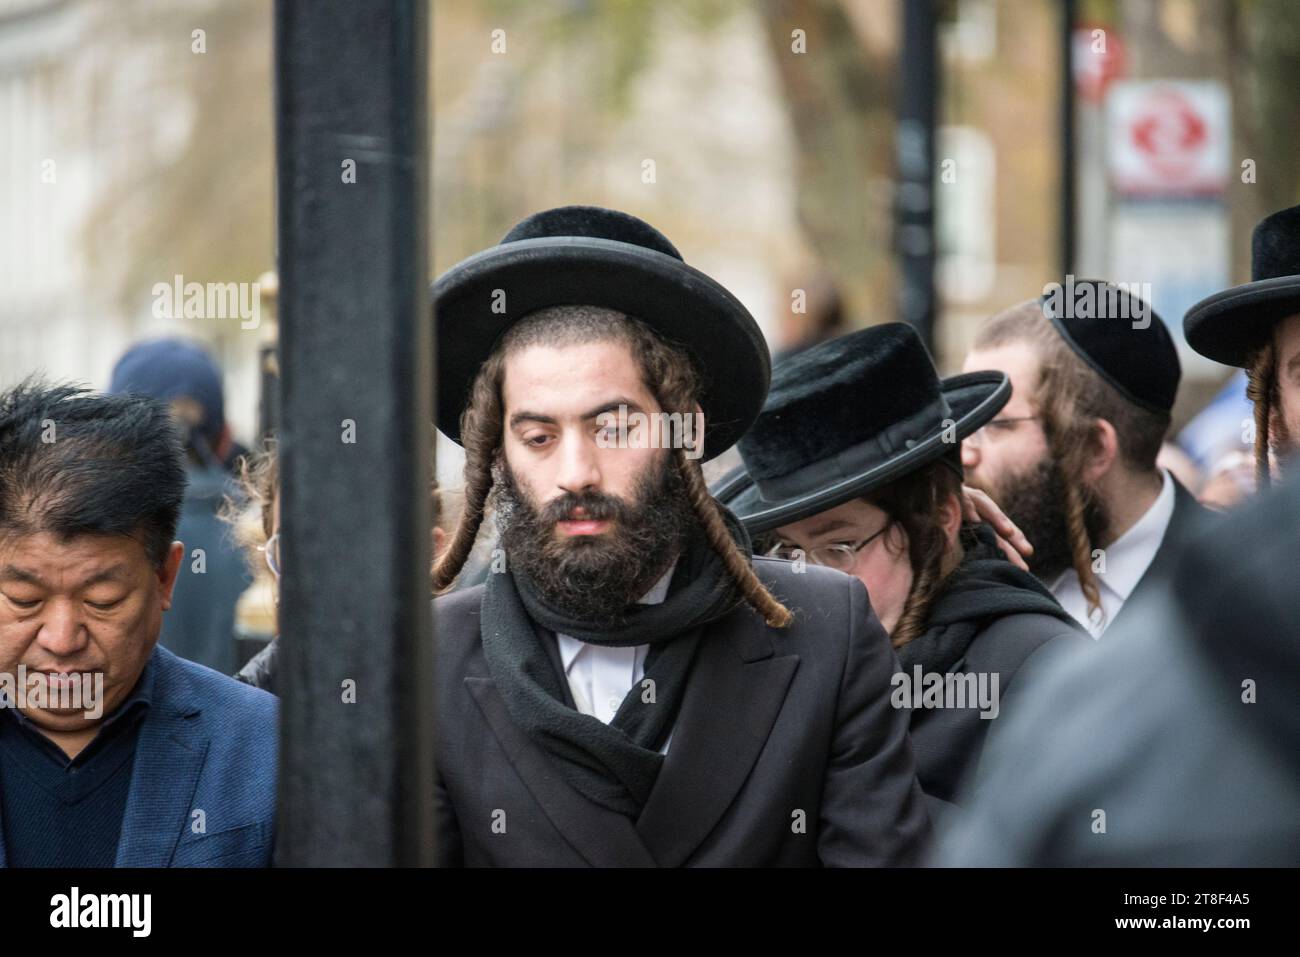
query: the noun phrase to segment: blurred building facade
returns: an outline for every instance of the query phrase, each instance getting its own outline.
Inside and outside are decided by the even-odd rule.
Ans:
[[[241,0],[228,4],[142,0],[112,4],[80,0],[0,0],[0,178],[4,227],[0,232],[0,386],[35,373],[106,388],[113,363],[132,342],[153,335],[180,334],[209,345],[225,370],[228,417],[238,437],[246,441],[255,434],[257,406],[257,344],[270,330],[232,318],[169,316],[154,289],[177,282],[253,284],[272,263],[269,5]]]

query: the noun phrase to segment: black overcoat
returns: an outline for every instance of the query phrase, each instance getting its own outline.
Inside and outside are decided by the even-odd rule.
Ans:
[[[930,832],[928,813],[918,784],[907,732],[908,714],[890,703],[891,679],[898,661],[859,580],[833,570],[755,557],[756,574],[796,617],[787,629],[771,628],[745,604],[707,627],[679,710],[666,759],[647,803],[636,820],[601,807],[570,786],[552,758],[515,725],[487,669],[480,636],[481,585],[436,599],[435,683],[438,857],[445,866],[720,866],[911,865],[923,859]],[[560,667],[553,634],[537,629],[555,662]]]

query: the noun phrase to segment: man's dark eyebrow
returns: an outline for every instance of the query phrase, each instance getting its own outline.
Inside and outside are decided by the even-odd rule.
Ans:
[[[1300,350],[1296,350],[1290,357],[1285,364],[1284,371],[1287,376],[1294,375],[1298,368],[1300,368]]]
[[[27,583],[43,589],[49,588],[46,582],[37,575],[33,573],[10,564],[0,569],[0,579],[7,581],[14,581]],[[103,582],[122,582],[127,578],[124,574],[126,568],[121,564],[116,564],[100,571],[91,576],[80,584],[79,588],[88,588]]]
[[[126,570],[125,565],[117,564],[98,572],[81,583],[79,587],[84,589],[103,582],[121,583],[127,577],[123,574]]]
[[[556,424],[556,420],[554,417],[521,409],[510,417],[509,426],[512,430],[520,423],[526,421],[537,422],[543,424]]]
[[[585,413],[580,418],[585,421],[593,419],[605,412],[617,412],[620,406],[626,406],[629,413],[643,411],[639,404],[633,400],[623,397],[616,397],[604,402],[595,408]],[[552,416],[526,410],[520,410],[510,416],[509,427],[513,429],[522,422],[533,422],[552,425],[558,424],[558,420]]]
[[[0,579],[8,581],[24,582],[42,588],[48,587],[44,581],[39,576],[10,564],[0,569]]]
[[[638,403],[631,399],[623,397],[617,397],[603,403],[599,406],[586,413],[581,417],[584,421],[593,419],[604,413],[611,412],[617,413],[620,407],[626,407],[628,414],[644,411]]]

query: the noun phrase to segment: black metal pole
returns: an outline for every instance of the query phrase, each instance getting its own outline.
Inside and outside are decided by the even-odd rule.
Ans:
[[[427,291],[427,8],[421,0],[369,4],[346,0],[276,0],[275,13],[277,191],[280,293],[282,537],[281,736],[277,863],[294,866],[426,865],[432,861],[432,691],[429,575],[432,367]]]
[[[935,222],[936,128],[939,88],[936,9],[933,0],[904,0],[896,136],[898,187],[896,203],[896,246],[899,268],[899,319],[912,324],[933,353],[934,327],[937,308],[934,276],[936,256]]]
[[[1073,40],[1074,26],[1077,21],[1077,0],[1061,0],[1060,61],[1060,219],[1060,264],[1062,279],[1073,272],[1076,259],[1075,243],[1076,235],[1076,153],[1075,86],[1073,74]]]

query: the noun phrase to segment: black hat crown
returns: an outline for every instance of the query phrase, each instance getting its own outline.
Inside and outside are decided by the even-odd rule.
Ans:
[[[1252,282],[1287,277],[1300,276],[1300,205],[1271,214],[1259,222],[1252,234]]]
[[[501,240],[502,244],[525,240],[577,236],[615,241],[642,247],[683,261],[683,257],[673,244],[657,229],[639,218],[617,210],[585,205],[570,205],[546,210],[530,215],[510,229]]]
[[[762,498],[772,500],[814,492],[828,483],[855,475],[886,462],[942,428],[950,413],[934,366],[918,334],[905,323],[888,323],[852,333],[795,354],[776,366],[766,404],[752,428],[740,439],[739,450]]]
[[[1184,328],[1188,344],[1199,353],[1222,363],[1246,368],[1254,362],[1261,348],[1270,342],[1276,323],[1300,312],[1300,205],[1272,213],[1259,222],[1252,235],[1252,281],[1216,293],[1191,306],[1184,318]]]

